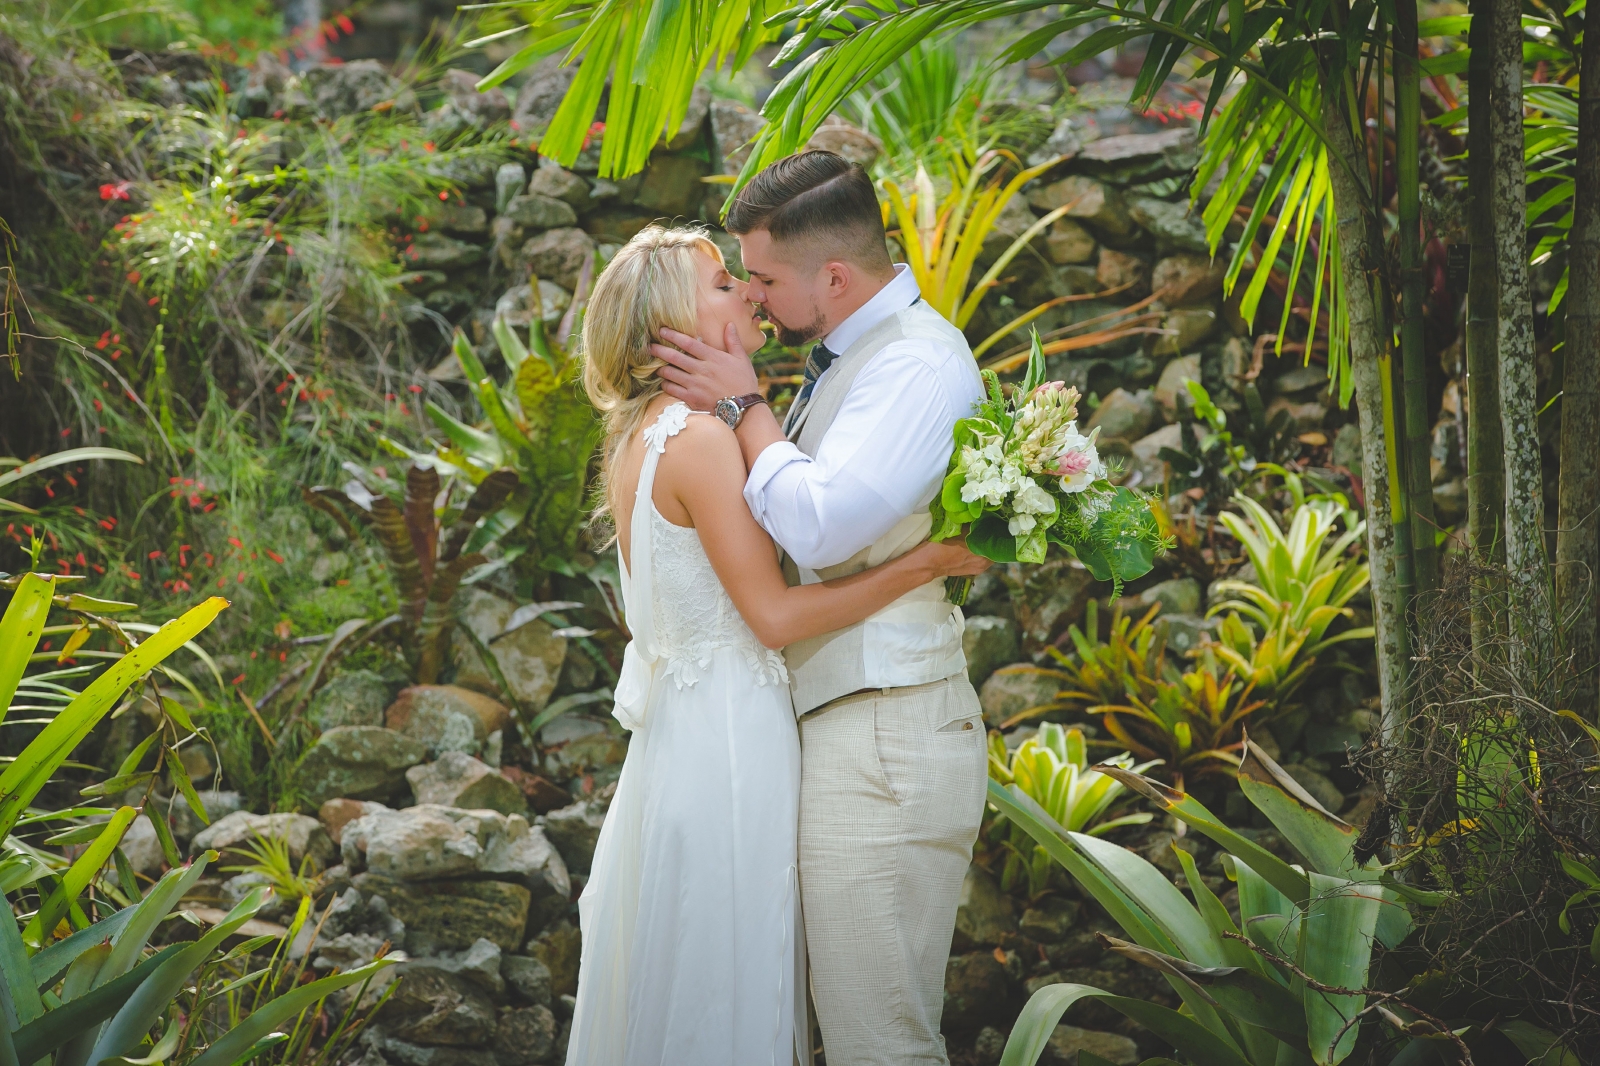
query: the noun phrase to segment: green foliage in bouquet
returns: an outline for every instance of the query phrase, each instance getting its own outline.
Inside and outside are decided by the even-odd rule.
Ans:
[[[1157,518],[1142,495],[1111,484],[1095,445],[1096,433],[1084,437],[1075,426],[1077,390],[1045,380],[1045,360],[1036,330],[1025,380],[1007,395],[994,371],[982,371],[987,393],[971,417],[960,420],[955,427],[955,448],[940,495],[931,503],[934,541],[965,534],[970,549],[997,562],[1042,563],[1052,542],[1072,552],[1097,579],[1120,583],[1145,575],[1168,545]]]

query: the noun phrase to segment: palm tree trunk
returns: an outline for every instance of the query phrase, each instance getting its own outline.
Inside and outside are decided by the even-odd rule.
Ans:
[[[1498,338],[1500,413],[1504,441],[1506,562],[1510,581],[1510,610],[1513,662],[1532,663],[1538,649],[1552,637],[1549,599],[1545,593],[1544,507],[1537,417],[1535,356],[1528,268],[1524,152],[1521,6],[1517,0],[1492,0],[1490,33],[1494,50],[1491,94],[1495,150],[1493,164],[1493,208],[1497,223],[1496,256],[1500,284]]]
[[[1393,34],[1399,268],[1401,301],[1400,342],[1403,384],[1404,484],[1408,501],[1411,562],[1417,593],[1425,603],[1440,584],[1430,465],[1431,433],[1428,417],[1423,322],[1424,283],[1421,238],[1420,184],[1420,91],[1416,0],[1396,0]]]
[[[1600,465],[1597,460],[1600,449],[1600,26],[1589,25],[1582,45],[1573,222],[1569,238],[1569,286],[1566,300],[1565,363],[1561,412],[1559,512],[1557,543],[1556,591],[1575,659],[1574,689],[1567,697],[1580,713],[1593,718],[1597,711],[1596,669],[1600,666],[1600,651],[1597,647],[1597,585],[1600,581]]]
[[[1397,563],[1397,546],[1390,500],[1389,458],[1384,423],[1389,325],[1385,314],[1386,296],[1381,292],[1382,236],[1362,179],[1368,172],[1367,156],[1352,130],[1353,97],[1346,77],[1331,77],[1324,91],[1324,121],[1333,157],[1329,170],[1338,220],[1339,262],[1348,313],[1351,370],[1356,394],[1361,435],[1370,574],[1385,736],[1394,736],[1405,719],[1403,710],[1408,643]]]
[[[1495,257],[1496,225],[1492,195],[1494,144],[1492,125],[1493,49],[1490,38],[1490,0],[1473,0],[1468,79],[1468,153],[1469,233],[1472,250],[1469,265],[1466,329],[1468,539],[1477,561],[1499,568],[1504,565],[1504,475],[1498,376],[1498,276]],[[1472,640],[1476,660],[1482,663],[1505,632],[1504,588],[1496,579],[1473,582],[1471,612]]]

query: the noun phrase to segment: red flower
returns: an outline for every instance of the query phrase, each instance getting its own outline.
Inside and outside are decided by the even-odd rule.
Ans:
[[[266,552],[267,556],[275,562],[281,564],[284,562],[284,558],[273,551],[269,549]]]
[[[139,271],[135,270],[129,272],[126,277],[129,282],[136,284],[140,281],[142,276]]]
[[[131,200],[129,191],[130,183],[126,181],[120,182],[102,184],[99,188],[100,197],[103,201],[116,200]]]
[[[355,28],[351,19],[344,14],[338,14],[334,20],[342,31],[347,34],[353,33]]]

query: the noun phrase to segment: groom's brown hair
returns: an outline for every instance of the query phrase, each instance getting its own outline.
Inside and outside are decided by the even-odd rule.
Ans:
[[[820,261],[842,252],[845,257],[878,274],[891,271],[882,214],[871,180],[862,167],[826,150],[807,150],[773,163],[756,175],[734,199],[725,217],[725,230],[738,236],[765,228],[776,243],[807,246]]]

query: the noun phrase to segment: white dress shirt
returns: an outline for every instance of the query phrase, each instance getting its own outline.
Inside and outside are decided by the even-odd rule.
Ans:
[[[983,393],[969,353],[927,340],[902,340],[888,345],[860,371],[814,457],[808,457],[788,440],[766,447],[751,468],[743,494],[754,516],[798,566],[811,570],[838,564],[879,539],[908,516],[926,507],[940,487],[953,449],[954,421],[969,416]],[[897,264],[895,278],[824,338],[827,349],[840,355],[879,321],[915,302],[921,292],[908,266]]]

